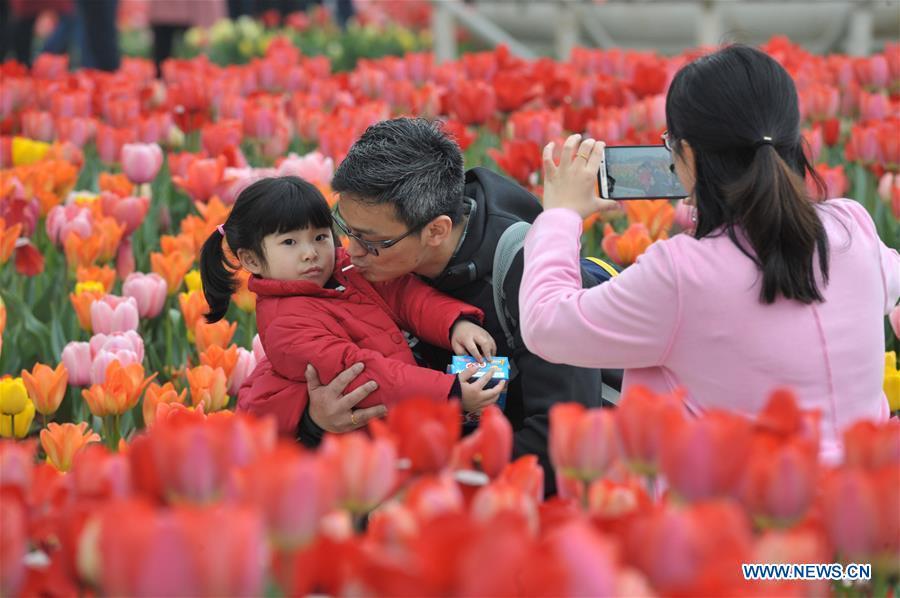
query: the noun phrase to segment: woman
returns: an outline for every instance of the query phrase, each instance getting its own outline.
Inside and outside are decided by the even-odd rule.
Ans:
[[[547,360],[587,367],[626,368],[624,387],[641,384],[661,393],[684,387],[687,407],[695,412],[718,407],[750,415],[760,412],[771,391],[780,385],[794,388],[803,407],[821,411],[822,458],[839,459],[842,429],[860,419],[884,420],[889,414],[883,390],[883,319],[900,297],[900,255],[880,242],[871,218],[859,203],[844,199],[815,203],[805,193],[804,174],[815,175],[803,152],[796,88],[787,72],[772,58],[750,47],[731,46],[687,65],[675,75],[667,95],[665,143],[672,153],[675,169],[696,210],[696,231],[653,244],[637,263],[607,284],[583,291],[577,273],[582,219],[610,204],[594,196],[602,144],[572,136],[565,142],[559,167],[552,160],[552,143],[544,149],[544,211],[526,237],[523,288],[520,298],[523,340],[530,350]]]

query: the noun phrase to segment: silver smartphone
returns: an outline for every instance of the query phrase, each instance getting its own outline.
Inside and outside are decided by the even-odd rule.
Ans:
[[[597,175],[601,197],[616,200],[664,199],[679,199],[688,196],[674,172],[671,153],[662,145],[648,145],[646,146],[608,146],[604,148],[601,164]]]

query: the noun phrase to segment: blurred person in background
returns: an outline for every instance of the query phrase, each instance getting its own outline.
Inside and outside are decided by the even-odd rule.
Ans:
[[[32,63],[35,24],[42,11],[52,11],[57,14],[61,22],[65,19],[70,19],[74,14],[74,7],[73,0],[3,0],[0,4],[0,20],[3,24],[2,38],[2,52],[0,52],[0,60],[4,60],[8,51],[12,50],[14,58],[23,64],[30,67]],[[56,49],[55,53],[65,53],[68,48],[67,44],[60,48],[55,45],[51,48],[45,47],[48,52]]]
[[[157,70],[157,74],[161,76],[161,68],[162,62],[171,56],[172,50],[176,35],[182,35],[188,28],[196,26],[208,27],[227,16],[225,0],[152,0],[149,4],[148,20],[153,32],[153,57]]]
[[[84,36],[82,50],[82,66],[86,68],[93,68],[105,71],[114,71],[118,69],[120,64],[120,52],[118,39],[117,18],[118,0],[78,0],[79,15],[82,20],[84,28]]]

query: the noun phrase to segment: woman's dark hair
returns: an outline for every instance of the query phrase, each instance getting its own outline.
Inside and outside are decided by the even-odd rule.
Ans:
[[[805,185],[805,175],[809,173],[822,196],[825,185],[807,159],[801,134],[797,92],[790,75],[773,59],[761,51],[743,45],[733,45],[696,60],[685,66],[674,76],[666,100],[666,117],[669,134],[675,140],[686,140],[694,152],[696,167],[695,199],[697,204],[696,238],[726,233],[742,252],[755,262],[762,274],[760,301],[772,304],[779,295],[805,303],[823,300],[815,273],[816,251],[823,282],[827,284],[829,259],[826,234]],[[676,142],[673,150],[680,155],[684,148]]]
[[[263,248],[263,239],[270,234],[287,232],[305,228],[332,228],[332,218],[329,206],[322,194],[315,186],[300,178],[292,176],[266,178],[253,182],[240,193],[223,227],[224,240],[235,255],[242,249],[250,250],[265,264],[265,254]],[[213,323],[223,318],[228,308],[232,294],[237,290],[238,282],[233,274],[241,265],[231,263],[225,256],[222,234],[217,230],[213,232],[203,244],[200,257],[200,271],[204,294],[210,309],[206,317],[207,323]]]

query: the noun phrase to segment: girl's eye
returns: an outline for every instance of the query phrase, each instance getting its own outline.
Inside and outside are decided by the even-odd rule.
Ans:
[[[328,235],[326,234],[319,234],[321,235],[317,235],[315,240],[318,242],[322,242],[327,240],[328,239]]]
[[[295,242],[294,239],[285,239],[282,243],[282,244],[287,245],[294,245]]]

